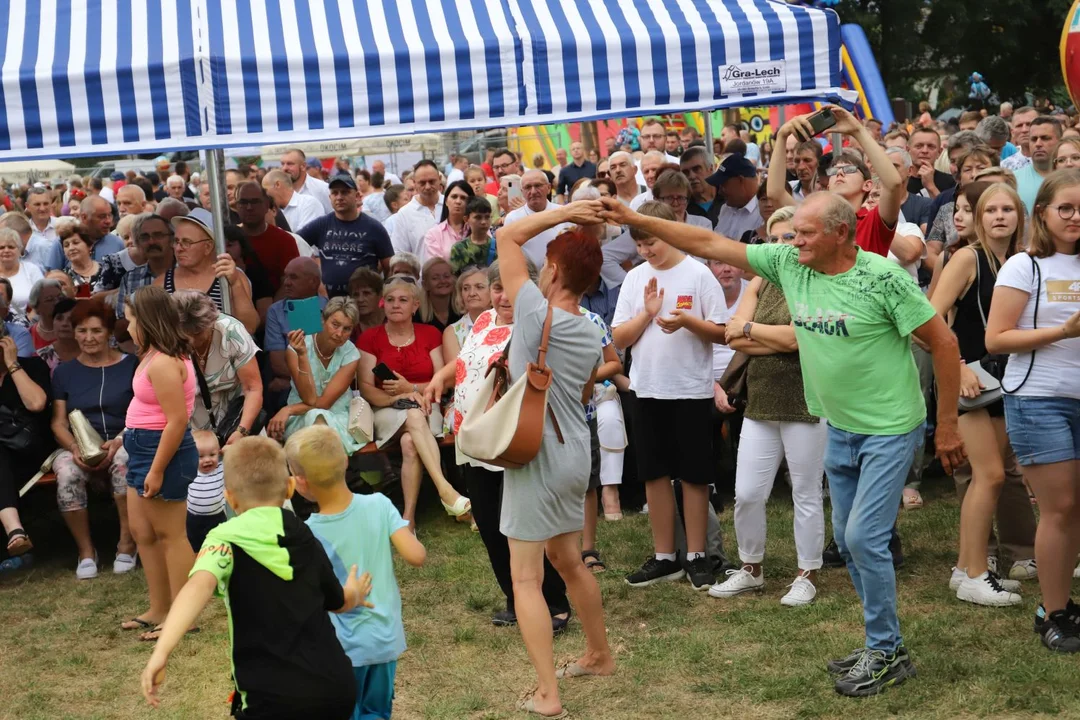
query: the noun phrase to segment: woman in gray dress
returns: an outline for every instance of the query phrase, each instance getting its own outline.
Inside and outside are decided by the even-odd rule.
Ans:
[[[522,702],[519,709],[545,717],[564,717],[556,678],[612,674],[615,666],[607,641],[599,585],[581,561],[581,533],[584,523],[584,498],[588,485],[591,460],[590,436],[582,406],[592,394],[595,373],[602,360],[600,329],[578,310],[578,297],[596,282],[603,260],[598,242],[578,229],[562,233],[548,244],[538,286],[529,280],[522,246],[548,229],[566,225],[601,224],[602,205],[593,199],[530,215],[501,229],[496,236],[504,290],[514,305],[514,328],[509,351],[509,365],[512,378],[522,377],[528,363],[535,362],[549,305],[554,309],[546,361],[554,376],[547,398],[563,436],[561,444],[550,417],[546,414],[543,440],[538,456],[523,468],[505,470],[500,529],[509,540],[516,613],[522,636],[538,677],[538,690]],[[580,659],[555,673],[550,615],[541,590],[545,554],[564,581],[586,635],[586,652]]]

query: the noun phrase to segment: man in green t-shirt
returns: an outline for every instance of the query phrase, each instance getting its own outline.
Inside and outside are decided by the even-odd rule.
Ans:
[[[946,472],[963,463],[964,453],[956,422],[960,361],[956,339],[905,270],[879,255],[862,250],[855,243],[856,213],[849,203],[835,193],[823,192],[810,196],[797,210],[793,222],[797,237],[791,245],[746,245],[698,228],[640,215],[605,198],[603,219],[642,230],[693,256],[718,260],[756,273],[783,288],[796,332],[809,412],[827,419],[829,427],[825,461],[833,510],[834,534],[864,608],[867,644],[846,658],[828,663],[839,693],[852,696],[872,695],[915,675],[915,671],[901,637],[896,609],[895,575],[888,546],[914,450],[925,431],[926,410],[910,348],[909,334],[931,349],[938,386],[939,405],[935,439],[937,453]]]

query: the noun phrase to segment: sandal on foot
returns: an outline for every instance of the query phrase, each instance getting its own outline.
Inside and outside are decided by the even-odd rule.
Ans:
[[[449,505],[444,502],[442,504],[448,515],[452,516],[456,518],[461,516],[471,511],[471,501],[467,498],[460,495],[453,505]]]
[[[155,623],[141,619],[137,617],[134,617],[129,620],[122,623],[120,627],[121,629],[126,631],[137,630],[142,630],[145,632],[153,631],[156,626]]]
[[[24,528],[16,528],[8,534],[7,552],[9,556],[14,557],[19,556],[28,552],[33,549],[33,545]]]
[[[582,560],[589,571],[595,574],[603,573],[606,569],[606,566],[600,558],[599,552],[595,550],[587,550],[582,553]]]
[[[623,519],[623,512],[618,512],[616,513],[605,513],[604,516],[605,520],[610,522],[619,521]]]
[[[160,637],[161,633],[163,630],[163,625],[156,625],[150,630],[142,634],[139,638],[141,642],[156,642]],[[200,632],[200,627],[192,627],[184,634],[196,634]]]
[[[919,491],[912,488],[905,488],[903,496],[903,506],[905,510],[913,510],[922,508],[923,504],[923,500]]]
[[[597,674],[586,669],[581,666],[575,661],[566,664],[562,667],[558,668],[556,672],[556,678],[560,680],[581,677],[596,676]]]
[[[533,697],[528,697],[518,703],[517,707],[519,711],[538,716],[544,718],[548,718],[552,720],[562,720],[570,717],[568,712],[564,707],[558,714],[552,715],[543,714],[536,709]]]

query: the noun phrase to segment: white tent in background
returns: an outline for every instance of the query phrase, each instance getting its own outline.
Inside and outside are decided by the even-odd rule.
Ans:
[[[10,184],[31,182],[69,175],[75,172],[76,167],[70,163],[55,159],[42,159],[21,161],[0,162],[0,181]]]

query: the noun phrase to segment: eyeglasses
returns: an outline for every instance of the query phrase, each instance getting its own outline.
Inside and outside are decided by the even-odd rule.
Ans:
[[[160,241],[164,241],[169,239],[172,237],[171,233],[163,231],[156,232],[142,233],[136,238],[140,242],[145,242],[153,240]]]
[[[1046,208],[1055,209],[1058,215],[1061,219],[1066,220],[1073,218],[1078,213],[1078,208],[1072,205],[1066,204],[1061,204],[1057,205],[1047,205]]]
[[[860,172],[859,168],[854,165],[841,165],[832,167],[827,170],[827,176],[832,177],[839,174],[848,175],[852,175]]]
[[[656,199],[671,205],[682,205],[688,203],[688,197],[684,195],[672,195],[674,196],[657,197]]]
[[[417,285],[417,280],[413,276],[404,274],[396,274],[389,277],[386,281],[387,286],[394,283],[402,282],[414,285]]]
[[[796,237],[796,233],[785,233],[781,235],[769,235],[767,239],[769,243],[786,242],[793,242]]]
[[[205,243],[209,243],[212,241],[209,239],[193,240],[181,239],[176,241],[176,245],[181,248],[185,249],[189,249],[199,244]]]
[[[511,162],[506,163],[493,164],[493,170],[498,171],[507,170],[513,167],[517,163]]]

